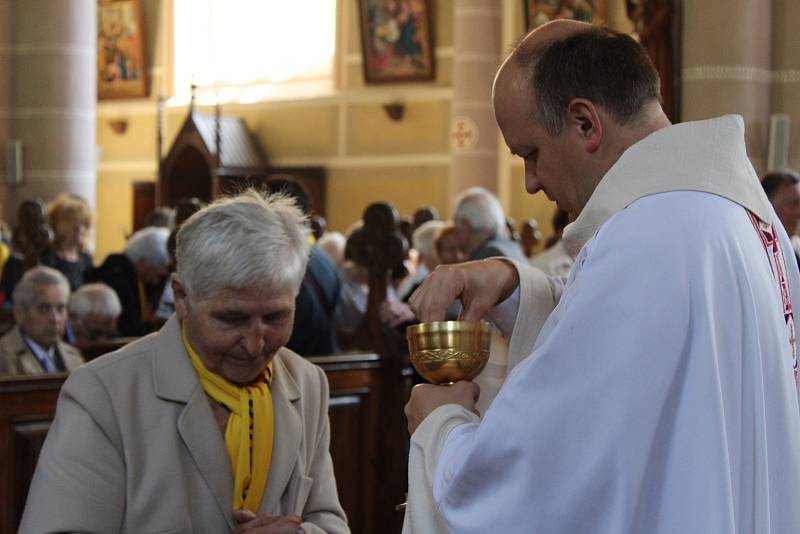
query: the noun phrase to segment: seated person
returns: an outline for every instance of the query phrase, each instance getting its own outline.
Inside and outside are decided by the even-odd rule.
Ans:
[[[412,244],[417,253],[417,263],[415,271],[401,282],[397,289],[397,295],[401,300],[406,301],[410,295],[422,282],[425,278],[440,262],[435,252],[434,241],[436,235],[440,230],[446,226],[445,222],[438,220],[429,220],[414,230],[412,237]]]
[[[352,258],[352,241],[348,241],[345,253],[346,258],[341,273],[341,291],[339,305],[336,311],[335,321],[339,343],[345,350],[367,348],[359,338],[367,311],[369,299],[369,273],[368,268],[358,264]],[[381,322],[392,328],[397,328],[414,320],[414,315],[409,305],[399,299],[393,285],[388,282],[386,292],[386,299],[380,304],[379,313]]]
[[[337,268],[327,255],[316,245],[312,245],[310,251],[306,270],[298,293],[295,300],[295,324],[290,338],[285,347],[303,356],[331,355],[337,352],[335,321],[335,314],[339,303],[341,284]],[[307,190],[301,183],[288,176],[279,175],[266,181],[266,190],[271,194],[281,194],[293,199],[306,216],[309,214],[311,199]]]
[[[92,222],[91,211],[86,201],[76,195],[62,194],[47,205],[47,222],[53,233],[52,244],[41,253],[36,260],[36,264],[51,267],[61,272],[67,278],[72,292],[85,282],[85,272],[91,269],[93,264],[91,255],[86,250],[86,241]],[[25,262],[18,253],[10,257],[4,266],[0,289],[8,297],[13,297],[13,290],[25,271]]]
[[[57,412],[41,452],[20,527],[20,533],[61,532],[270,532],[349,533],[339,501],[329,449],[328,384],[324,371],[284,347],[292,330],[294,302],[305,270],[309,247],[303,216],[291,200],[264,198],[252,191],[231,199],[221,199],[197,213],[182,226],[177,239],[177,272],[171,277],[177,311],[159,332],[86,364],[68,378],[61,391]]]
[[[0,375],[38,375],[49,373],[72,371],[84,362],[77,349],[61,341],[64,334],[67,315],[67,304],[70,292],[68,280],[57,270],[43,266],[38,266],[26,272],[14,290],[14,302],[13,313],[17,324],[0,339]]]
[[[566,211],[562,210],[556,210],[552,220],[554,235],[549,238],[546,244],[545,250],[534,256],[530,261],[531,265],[538,268],[549,275],[566,278],[568,277],[574,263],[574,258],[568,251],[562,238],[563,232],[566,227],[569,223],[569,217]]]
[[[70,322],[76,343],[82,343],[105,340],[117,336],[117,321],[122,311],[119,299],[113,289],[102,283],[93,283],[83,285],[71,295],[68,306]]]
[[[453,218],[461,248],[468,260],[476,260],[499,256],[507,257],[513,260],[523,261],[526,259],[519,244],[509,238],[506,218],[502,207],[497,197],[487,190],[480,187],[473,187],[463,192],[457,197],[455,212]]]
[[[167,241],[170,233],[169,229],[161,227],[146,227],[133,234],[127,241],[124,254],[110,254],[102,265],[91,272],[88,277],[90,281],[102,282],[111,287],[117,294],[122,306],[122,313],[117,323],[120,336],[140,336],[152,331],[155,311],[162,293],[170,259],[167,250]]]
[[[332,261],[338,270],[341,270],[344,262],[344,254],[346,243],[346,238],[340,232],[326,232],[321,236],[317,242],[317,244],[320,248]]]
[[[465,262],[466,258],[460,248],[460,244],[458,230],[452,223],[447,223],[437,233],[434,238],[435,252],[441,264],[451,264]]]

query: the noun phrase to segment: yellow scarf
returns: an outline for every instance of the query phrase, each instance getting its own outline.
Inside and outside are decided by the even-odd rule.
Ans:
[[[238,387],[222,377],[208,370],[190,344],[186,336],[185,324],[182,324],[182,338],[184,346],[197,373],[204,391],[213,399],[227,408],[230,412],[225,433],[225,443],[234,476],[233,510],[244,508],[256,513],[259,508],[266,485],[268,473],[270,468],[274,434],[274,416],[270,388],[272,376],[272,363],[270,362],[264,372],[264,380],[250,386]]]
[[[140,321],[146,323],[152,321],[153,317],[153,311],[151,306],[147,299],[146,289],[141,281],[137,281],[138,287],[138,292],[140,304]]]

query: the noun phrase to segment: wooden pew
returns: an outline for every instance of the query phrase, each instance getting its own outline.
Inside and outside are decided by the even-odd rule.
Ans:
[[[378,447],[381,366],[383,362],[377,354],[346,354],[340,355],[308,358],[324,370],[330,385],[331,450],[340,498],[354,534],[378,532],[382,529],[376,515],[377,499],[377,483],[386,464]],[[27,494],[41,447],[54,415],[58,393],[67,375],[60,374],[35,377],[0,377],[0,496],[0,533],[14,533],[19,523]]]
[[[330,386],[329,414],[331,427],[331,439],[330,450],[334,467],[340,501],[347,515],[352,534],[381,532],[377,496],[381,469],[385,468],[387,459],[382,455],[378,443],[380,414],[379,410],[382,390],[380,386],[382,361],[378,354],[352,354],[308,358],[326,372]]]
[[[0,533],[15,533],[19,523],[38,456],[55,411],[56,402],[60,388],[66,378],[66,374],[56,374],[37,377],[0,377],[0,496]]]
[[[90,361],[100,356],[117,350],[130,343],[139,339],[138,337],[117,337],[105,340],[81,343],[76,343],[75,347],[80,350],[83,357],[86,362]]]

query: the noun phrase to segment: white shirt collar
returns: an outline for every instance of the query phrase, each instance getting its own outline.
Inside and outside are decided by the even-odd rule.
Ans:
[[[55,356],[55,344],[46,350],[40,345],[21,331],[20,332],[22,337],[37,359],[41,363],[46,362],[44,366],[46,371],[56,371]]]

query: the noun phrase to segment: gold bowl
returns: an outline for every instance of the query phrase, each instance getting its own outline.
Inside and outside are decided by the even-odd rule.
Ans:
[[[436,384],[449,385],[461,380],[470,380],[476,377],[484,368],[489,358],[489,352],[492,334],[491,325],[485,321],[476,322],[458,321],[435,322],[422,323],[408,327],[406,332],[410,354],[410,360],[417,372],[430,382]]]

